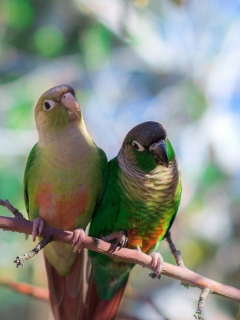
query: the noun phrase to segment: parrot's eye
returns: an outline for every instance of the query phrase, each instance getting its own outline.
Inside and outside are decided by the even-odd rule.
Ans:
[[[56,105],[56,103],[52,100],[45,100],[43,104],[43,108],[45,111],[49,111],[53,109]]]
[[[140,151],[144,151],[145,149],[141,144],[136,141],[134,141],[133,140],[132,145],[136,150]]]

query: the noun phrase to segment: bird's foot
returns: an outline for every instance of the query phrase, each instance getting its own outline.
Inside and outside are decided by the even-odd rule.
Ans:
[[[45,225],[44,220],[43,220],[39,217],[35,219],[34,218],[33,223],[32,234],[33,242],[35,242],[37,236],[40,236],[43,230],[44,225],[44,223]],[[26,234],[25,236],[25,240],[27,240],[29,236],[29,234]]]
[[[127,232],[122,230],[120,231],[119,231],[112,233],[107,236],[102,236],[101,239],[107,242],[111,242],[109,241],[116,239],[115,241],[115,245],[120,246],[120,249],[126,246],[128,240],[127,233]]]
[[[163,258],[160,253],[156,252],[149,253],[152,258],[151,267],[152,265],[153,271],[154,272],[149,272],[149,276],[153,278],[153,279],[156,278],[160,279],[161,277],[162,268],[163,264]]]
[[[73,235],[72,246],[74,247],[73,251],[75,252],[78,251],[80,253],[82,249],[84,240],[85,238],[85,232],[82,228],[78,228],[73,231]]]

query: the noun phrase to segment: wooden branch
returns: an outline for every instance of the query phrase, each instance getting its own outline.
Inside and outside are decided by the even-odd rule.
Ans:
[[[202,289],[199,299],[198,304],[198,308],[195,314],[194,315],[195,319],[198,320],[204,320],[204,319],[201,315],[203,310],[204,304],[206,300],[207,297],[211,292],[210,288],[206,288]]]
[[[171,236],[171,232],[169,231],[168,231],[165,238],[168,243],[172,254],[174,258],[177,265],[183,267],[184,267],[184,263],[182,258],[181,256],[181,252],[178,250],[176,248],[172,240]]]
[[[240,302],[240,290],[234,287],[222,284],[218,282],[205,277],[192,271],[184,266],[177,266],[164,262],[163,265],[162,274],[169,277],[180,280],[183,283],[189,286],[197,287],[201,289],[207,288],[211,289],[211,293],[230,299],[237,302]],[[104,254],[116,259],[122,260],[128,262],[138,264],[151,270],[151,263],[152,259],[151,256],[145,254],[139,251],[125,248],[120,249],[114,245],[105,242],[99,239],[93,238],[86,236],[83,246],[84,248]],[[15,214],[15,218],[4,217],[0,217],[0,228],[4,230],[12,231],[27,234],[31,234],[32,230],[32,222],[24,219],[20,213],[6,201],[0,200],[0,205],[6,206],[9,210]],[[72,244],[73,232],[69,231],[65,231],[45,226],[43,229],[42,236],[47,233],[52,234],[53,241],[57,241]]]
[[[9,280],[3,279],[5,278],[0,277],[0,285],[3,286],[7,287],[19,293],[38,299],[48,302],[49,302],[49,290],[36,286],[35,286],[25,283]]]
[[[40,250],[41,250],[48,244],[52,241],[52,237],[51,234],[46,233],[43,237],[43,239],[31,250],[27,253],[26,253],[22,256],[17,256],[15,260],[14,259],[14,263],[16,263],[16,267],[19,268],[24,267],[24,262],[32,258],[37,254],[38,254]]]
[[[49,290],[46,288],[44,288],[36,286],[23,282],[19,282],[11,280],[7,280],[4,278],[0,278],[0,286],[4,286],[12,290],[21,294],[23,294],[36,299],[39,299],[48,303],[49,301]],[[162,314],[152,301],[150,297],[142,295],[141,292],[138,291],[129,286],[128,286],[126,291],[125,294],[126,297],[134,299],[142,302],[143,303],[149,303],[154,310],[162,317]],[[131,319],[138,320],[138,318],[129,316],[129,315],[124,313],[120,311],[118,314],[117,318]]]

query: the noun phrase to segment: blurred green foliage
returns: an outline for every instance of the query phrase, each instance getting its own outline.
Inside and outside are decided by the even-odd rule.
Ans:
[[[53,57],[58,55],[61,54],[65,45],[65,39],[60,29],[55,27],[55,26],[48,25],[40,28],[35,32],[34,37],[34,41],[37,52],[44,57]]]
[[[4,19],[7,26],[18,31],[24,29],[28,27],[30,27],[34,20],[35,15],[35,11],[33,6],[30,1],[26,0],[5,0],[3,3],[2,9],[3,19]]]
[[[97,144],[105,150],[109,159],[117,154],[126,132],[140,122],[151,120],[159,121],[166,127],[182,168],[183,194],[179,213],[172,229],[172,235],[182,253],[186,265],[195,271],[221,282],[240,287],[240,253],[239,249],[240,229],[240,133],[239,129],[240,109],[239,21],[240,5],[238,1],[186,1],[156,0],[152,1],[96,0],[0,0],[0,154],[0,197],[11,201],[24,214],[22,179],[27,156],[37,139],[33,109],[34,104],[44,90],[61,83],[69,83],[76,89],[88,129]],[[162,277],[161,281],[153,281],[147,277],[147,271],[137,266],[132,273],[130,285],[154,302],[162,316],[150,305],[127,296],[121,310],[140,319],[191,319],[196,310],[199,291],[193,288],[185,289],[178,282]],[[27,263],[24,269],[17,270],[12,262],[16,256],[31,249],[32,241],[24,242],[23,235],[6,232],[0,232],[0,277],[46,286],[46,279],[42,257],[37,257]],[[45,304],[0,287],[0,319],[51,319],[49,307]],[[240,318],[239,305],[228,300],[210,296],[205,307],[205,317],[210,319],[231,320]],[[174,263],[164,240],[160,248],[165,260]],[[0,215],[10,215],[4,208],[0,208]]]

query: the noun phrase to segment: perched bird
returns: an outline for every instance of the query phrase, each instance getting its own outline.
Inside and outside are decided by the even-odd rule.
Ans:
[[[95,145],[88,133],[84,123],[82,112],[76,99],[74,89],[67,85],[61,85],[50,89],[42,94],[35,107],[35,118],[39,139],[29,154],[24,176],[25,203],[30,220],[34,220],[32,234],[34,239],[41,234],[44,224],[51,227],[67,230],[75,230],[73,240],[74,252],[71,245],[57,242],[52,242],[44,248],[44,255],[50,293],[50,300],[54,318],[58,320],[71,320],[80,319],[83,301],[83,263],[84,259],[83,252],[79,253],[85,236],[84,230],[89,222],[96,207],[101,200],[107,171],[107,159],[105,153]]]
[[[126,247],[139,250],[152,256],[153,277],[159,276],[161,268],[161,256],[155,251],[172,225],[180,203],[181,191],[180,171],[173,148],[162,125],[151,121],[137,125],[127,135],[117,156],[109,162],[107,186],[100,205],[94,214],[90,227],[89,235],[93,237],[111,241],[115,239],[123,246],[126,242],[126,235],[128,239]],[[98,320],[111,320],[115,318],[130,272],[134,264],[123,262],[95,252],[89,251],[92,266],[92,270],[89,279],[89,286],[85,310],[85,319]]]

